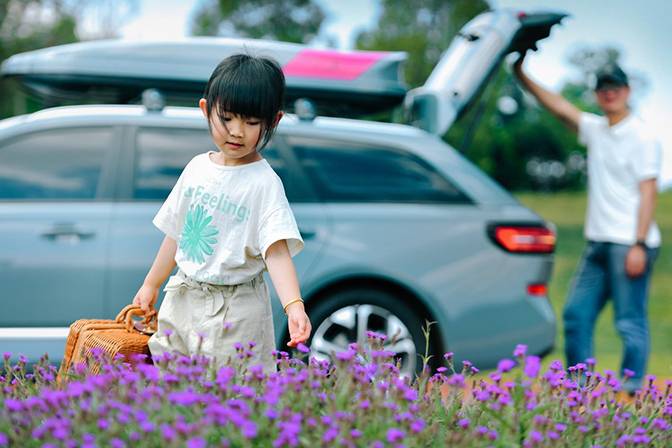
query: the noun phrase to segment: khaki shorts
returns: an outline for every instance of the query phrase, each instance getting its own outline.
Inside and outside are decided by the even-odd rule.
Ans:
[[[262,273],[247,283],[235,285],[215,285],[196,281],[186,276],[181,270],[175,275],[170,277],[164,289],[166,293],[158,313],[158,331],[148,340],[149,348],[152,355],[159,355],[165,352],[177,352],[184,355],[202,354],[213,358],[217,370],[237,359],[235,344],[240,342],[248,350],[250,341],[256,343],[248,365],[264,365],[264,371],[268,373],[277,371],[272,352],[275,348],[275,339],[269,290]]]

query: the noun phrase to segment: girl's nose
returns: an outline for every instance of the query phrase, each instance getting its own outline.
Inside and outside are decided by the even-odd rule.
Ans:
[[[229,132],[232,137],[238,137],[242,138],[243,136],[243,128],[241,124],[241,123],[236,122],[236,120],[232,120],[232,124],[231,122],[227,127]]]

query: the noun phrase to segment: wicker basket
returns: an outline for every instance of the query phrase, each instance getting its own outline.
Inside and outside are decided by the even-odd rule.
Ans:
[[[120,312],[114,320],[81,319],[71,325],[65,349],[64,358],[59,369],[58,380],[62,381],[69,371],[71,367],[80,362],[86,362],[93,373],[99,373],[100,365],[91,359],[91,350],[98,346],[110,359],[121,353],[128,362],[132,361],[131,355],[137,353],[149,354],[147,347],[147,340],[156,330],[156,310],[145,313],[137,305],[127,305]],[[144,316],[144,321],[140,322],[132,318],[136,316]]]

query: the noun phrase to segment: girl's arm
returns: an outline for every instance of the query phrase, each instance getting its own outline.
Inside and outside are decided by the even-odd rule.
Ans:
[[[285,240],[281,240],[274,243],[267,249],[265,262],[271,278],[274,287],[283,307],[289,302],[297,298],[301,297],[300,290],[295,268],[293,263]],[[288,306],[286,310],[288,318],[288,323],[290,338],[289,346],[294,347],[299,343],[307,340],[311,332],[311,325],[302,302],[297,301]]]
[[[153,263],[141,287],[136,294],[133,300],[133,304],[141,306],[143,311],[147,311],[154,306],[158,297],[160,287],[175,267],[175,257],[177,246],[176,241],[166,235],[160,247]]]

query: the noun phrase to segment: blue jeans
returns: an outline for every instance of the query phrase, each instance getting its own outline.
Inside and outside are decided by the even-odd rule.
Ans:
[[[616,328],[622,339],[624,352],[621,367],[621,376],[625,368],[634,371],[634,376],[625,382],[624,389],[630,393],[640,387],[645,373],[649,350],[649,336],[647,312],[647,297],[653,263],[658,253],[658,248],[647,249],[647,264],[643,274],[632,279],[625,273],[625,262],[630,246],[606,242],[588,241],[581,258],[563,313],[565,336],[565,350],[568,367],[584,361],[593,356],[593,332],[596,319],[609,298],[613,300],[615,323]]]

